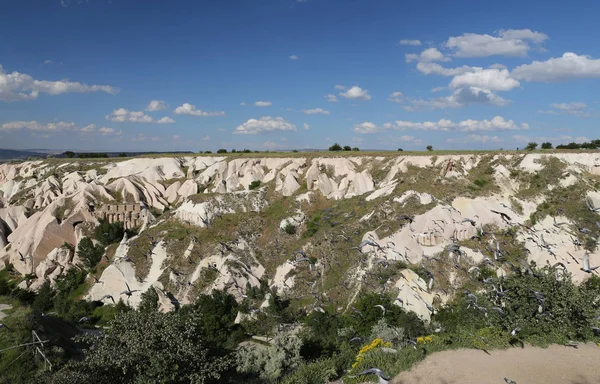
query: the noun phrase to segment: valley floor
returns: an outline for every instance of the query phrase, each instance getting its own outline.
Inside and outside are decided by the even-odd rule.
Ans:
[[[597,364],[600,358],[600,348],[594,344],[580,345],[576,348],[557,345],[553,345],[546,349],[536,347],[514,348],[490,351],[488,355],[482,350],[464,350],[446,351],[433,354],[417,365],[410,371],[403,372],[392,380],[391,384],[471,384],[504,383],[505,377],[519,384],[543,383],[548,384],[588,384],[600,382],[600,365]]]

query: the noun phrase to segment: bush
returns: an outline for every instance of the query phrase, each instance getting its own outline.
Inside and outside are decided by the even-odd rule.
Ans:
[[[229,152],[225,149],[218,149],[217,152],[217,154],[225,154]]]
[[[96,266],[100,261],[104,253],[104,248],[99,245],[94,245],[93,241],[89,237],[85,237],[80,240],[78,247],[78,255],[81,260],[83,264],[86,268],[90,269]]]
[[[398,150],[396,151],[403,152],[403,149],[402,148],[398,148]]]
[[[94,235],[96,239],[105,247],[111,244],[120,242],[125,234],[125,231],[123,222],[118,222],[110,223],[106,220],[100,220],[100,225],[94,229]]]
[[[319,229],[319,222],[321,218],[320,215],[316,214],[312,219],[307,222],[305,236],[310,237],[314,236],[318,231]]]
[[[541,149],[552,149],[553,147],[552,143],[548,142],[545,142],[541,144]]]
[[[293,224],[289,223],[288,222],[284,228],[284,230],[288,235],[292,235],[296,234],[296,228]]]
[[[536,142],[529,142],[525,148],[525,150],[527,150],[531,151],[536,149],[538,145]]]
[[[138,308],[139,311],[144,313],[155,312],[158,308],[158,302],[159,298],[155,288],[152,285],[150,288],[141,294],[141,299],[140,304]]]
[[[353,147],[352,150],[353,151],[359,151],[361,150],[357,147]]]
[[[75,155],[76,154],[72,151],[67,151],[62,154],[69,158],[73,158]]]
[[[249,190],[253,190],[259,188],[261,184],[261,181],[257,180],[251,182],[248,188]]]
[[[275,336],[268,347],[242,348],[238,351],[238,371],[258,374],[263,380],[267,380],[273,382],[282,377],[287,373],[294,371],[299,367],[302,361],[300,354],[300,349],[302,345],[300,338],[291,332],[279,332]]]
[[[203,152],[206,154],[212,154],[212,151],[208,150]]]
[[[347,145],[343,147],[343,150],[346,151],[350,151],[353,149],[349,146]]]
[[[122,153],[119,153],[118,157],[127,157],[127,154],[124,152],[120,152]]]
[[[170,383],[218,383],[224,371],[230,367],[230,358],[216,356],[197,328],[202,320],[202,314],[195,311],[186,313],[179,311],[164,313],[156,312],[144,313],[133,310],[118,314],[109,327],[103,330],[102,335],[88,335],[80,337],[80,341],[93,346],[86,351],[84,360],[71,363],[52,375],[47,382],[56,383],[81,383],[86,382],[98,384]]]
[[[430,145],[429,145],[426,147],[427,151],[433,151],[433,147]]]
[[[481,188],[488,184],[488,181],[484,179],[480,178],[478,178],[472,182],[474,183],[474,184]]]
[[[341,151],[342,149],[342,147],[337,143],[335,143],[335,144],[329,147],[329,151]]]

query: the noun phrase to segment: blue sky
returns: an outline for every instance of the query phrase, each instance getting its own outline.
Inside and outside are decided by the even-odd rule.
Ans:
[[[192,150],[325,148],[335,142],[372,149],[422,149],[427,145],[450,149],[516,148],[531,140],[557,143],[599,138],[600,32],[596,26],[600,1],[507,1],[277,0],[185,0],[0,0],[0,148],[38,148],[91,150]]]

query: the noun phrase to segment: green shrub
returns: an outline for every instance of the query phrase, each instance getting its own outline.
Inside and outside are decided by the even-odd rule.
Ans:
[[[95,267],[101,260],[104,253],[104,248],[99,245],[94,245],[93,241],[89,237],[85,237],[80,240],[78,247],[78,255],[82,262],[84,266],[88,269]]]
[[[284,228],[284,230],[288,235],[292,235],[296,234],[296,228],[293,224],[289,223],[288,222]]]
[[[335,144],[329,147],[329,151],[342,151],[343,148],[337,143],[335,143]]]
[[[261,181],[257,180],[250,182],[248,189],[251,190],[253,190],[259,188],[261,184]]]

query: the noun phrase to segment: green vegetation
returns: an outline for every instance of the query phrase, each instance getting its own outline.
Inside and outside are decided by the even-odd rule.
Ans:
[[[529,142],[525,148],[525,150],[533,151],[534,150],[538,147],[538,144],[535,142]]]
[[[552,149],[553,147],[552,143],[550,142],[545,142],[541,144],[541,149]]]
[[[261,186],[261,182],[258,180],[254,180],[256,181],[252,181],[248,187],[249,190],[253,190],[259,188]]]
[[[91,239],[87,237],[83,237],[80,241],[78,245],[78,254],[83,263],[86,268],[90,269],[95,267],[100,261],[104,253],[104,248],[99,245],[95,245]]]
[[[120,242],[125,234],[125,231],[123,222],[118,222],[110,223],[106,220],[101,219],[99,224],[94,230],[94,235],[95,239],[99,241],[105,247],[111,244]]]
[[[329,147],[329,151],[342,151],[343,148],[337,143],[333,144],[333,145]]]
[[[426,147],[427,151],[433,151],[433,146],[429,145]]]
[[[293,224],[289,223],[288,222],[284,228],[284,230],[288,235],[292,235],[296,234],[296,228]]]

